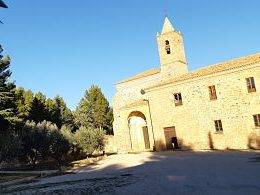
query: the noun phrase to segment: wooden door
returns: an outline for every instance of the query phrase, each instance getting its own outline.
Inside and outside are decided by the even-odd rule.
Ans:
[[[173,149],[172,140],[173,137],[176,137],[176,133],[175,128],[173,125],[172,127],[168,127],[164,128],[164,132],[165,136],[166,146],[167,150],[169,150]]]
[[[144,126],[143,129],[143,134],[145,146],[145,149],[150,149],[150,144],[148,130],[147,126]]]

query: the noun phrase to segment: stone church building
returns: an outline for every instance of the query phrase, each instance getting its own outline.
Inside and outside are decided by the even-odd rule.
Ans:
[[[260,53],[205,67],[192,71],[188,71],[188,65],[185,54],[182,34],[175,30],[168,18],[166,16],[161,34],[157,34],[157,39],[160,62],[160,68],[146,71],[129,78],[116,83],[117,92],[113,98],[114,120],[114,134],[117,145],[118,152],[137,151],[163,150],[178,149],[177,148],[198,150],[209,149],[237,149],[260,148]]]

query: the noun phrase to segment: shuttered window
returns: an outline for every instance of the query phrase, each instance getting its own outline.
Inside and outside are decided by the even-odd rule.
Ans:
[[[213,86],[209,86],[208,88],[209,90],[209,94],[210,100],[216,100],[217,98],[216,90],[214,84]]]
[[[253,115],[254,121],[256,127],[260,127],[260,114],[256,114],[258,115]]]
[[[221,120],[216,120],[214,121],[215,123],[215,128],[216,132],[223,132],[223,129]]]
[[[246,78],[247,85],[248,93],[255,92],[256,92],[256,88],[255,84],[254,77],[248,77],[250,78]]]

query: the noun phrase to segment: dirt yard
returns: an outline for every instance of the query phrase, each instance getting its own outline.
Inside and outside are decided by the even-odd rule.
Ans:
[[[79,168],[73,171],[73,174],[38,179],[33,182],[1,187],[0,194],[4,194],[8,193],[15,194],[116,194],[196,194],[260,194],[260,179],[259,175],[260,165],[260,153],[254,152],[234,152],[229,151],[225,152],[218,151],[210,152],[191,152],[177,151],[175,152],[168,152],[112,155],[105,159],[91,165]]]

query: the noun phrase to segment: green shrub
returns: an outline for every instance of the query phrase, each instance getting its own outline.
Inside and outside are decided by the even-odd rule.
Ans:
[[[49,158],[50,157],[55,158],[61,166],[62,161],[71,149],[73,137],[70,129],[65,127],[64,127],[60,131],[55,124],[47,121],[44,121],[37,124],[33,122],[26,122],[26,123],[23,129],[23,135],[24,155],[27,161],[34,166],[36,163]]]
[[[70,143],[69,141],[59,130],[55,129],[51,129],[49,132],[49,139],[50,143],[49,148],[49,152],[50,156],[56,159],[61,166],[62,162],[63,157],[65,157],[69,151],[71,147],[70,148]]]
[[[17,160],[21,157],[22,146],[22,142],[19,136],[15,133],[11,131],[6,131],[8,132],[4,132],[0,133],[0,163],[4,161],[7,162],[9,162]]]
[[[99,151],[103,150],[105,143],[105,134],[104,130],[100,129],[97,129],[89,127],[85,127],[81,126],[76,132],[74,136],[75,136],[74,138],[77,145],[82,151],[88,155],[94,154],[92,153],[95,151]]]
[[[51,122],[44,121],[37,124],[36,123],[27,121],[23,129],[23,134],[22,136],[24,148],[24,154],[26,158],[27,161],[34,166],[38,160],[39,161],[48,158],[49,154],[50,140],[50,132],[53,131],[58,130],[57,126],[52,124]]]

